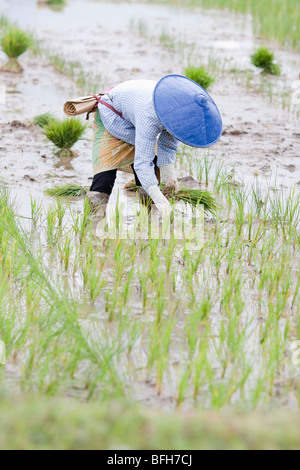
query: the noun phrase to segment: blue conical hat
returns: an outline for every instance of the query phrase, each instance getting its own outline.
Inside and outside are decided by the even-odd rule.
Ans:
[[[216,143],[220,138],[222,134],[222,119],[219,111],[214,101],[207,91],[198,84],[184,76],[176,75],[168,75],[160,80],[156,86],[154,93],[154,103],[156,114],[168,132],[183,143],[193,147],[203,148],[208,147]]]

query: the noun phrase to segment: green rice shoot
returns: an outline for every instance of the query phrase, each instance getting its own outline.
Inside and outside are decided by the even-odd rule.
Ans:
[[[44,129],[44,135],[62,152],[57,152],[60,154],[68,154],[72,155],[71,149],[78,141],[82,139],[88,125],[82,123],[82,121],[78,118],[67,118],[63,120],[54,119],[50,121]]]
[[[17,59],[23,54],[32,46],[33,42],[32,35],[26,32],[14,25],[9,24],[8,26],[4,26],[4,31],[1,38],[0,45],[3,52],[8,56],[9,60],[2,68],[3,72],[4,71],[15,73],[21,72],[22,68]]]
[[[34,124],[42,128],[44,128],[49,125],[52,121],[56,119],[50,112],[48,112],[43,114],[35,116],[33,119]]]
[[[280,75],[280,66],[276,63],[274,61],[274,54],[265,47],[260,47],[255,53],[251,55],[251,61],[253,65],[257,67],[262,69],[263,73],[273,75]]]
[[[52,6],[59,6],[64,5],[66,4],[65,0],[46,0],[46,3]]]
[[[16,59],[28,50],[31,46],[33,42],[32,35],[13,25],[9,25],[5,30],[3,35],[1,39],[1,48],[6,55],[10,58],[14,58]]]
[[[170,198],[168,199],[174,200],[183,201],[188,203],[195,207],[201,204],[204,208],[205,213],[209,213],[214,214],[218,210],[219,206],[212,192],[200,190],[195,189],[181,188],[178,193]],[[134,181],[126,184],[126,189],[130,191],[135,192],[139,190],[139,186],[136,185]],[[163,184],[161,184],[161,189],[163,189]]]

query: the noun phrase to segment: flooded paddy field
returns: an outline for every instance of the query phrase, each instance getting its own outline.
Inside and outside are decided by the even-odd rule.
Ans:
[[[0,172],[2,180],[0,230],[0,339],[6,346],[6,364],[0,367],[0,390],[3,397],[35,393],[83,402],[110,401],[139,405],[143,410],[168,412],[281,410],[299,410],[300,274],[300,151],[299,52],[263,40],[254,34],[251,16],[175,5],[71,0],[58,12],[31,0],[2,0],[1,12],[6,19],[33,33],[37,42],[35,53],[28,51],[19,59],[24,69],[21,75],[0,71],[0,83],[6,94],[0,105]],[[181,146],[176,165],[179,178],[192,176],[201,186],[215,192],[220,207],[216,214],[205,216],[203,248],[190,251],[188,240],[126,239],[99,238],[97,230],[101,217],[93,215],[86,199],[55,199],[45,195],[46,188],[72,183],[88,188],[92,179],[92,117],[84,139],[75,145],[76,157],[59,157],[33,120],[34,116],[49,112],[62,119],[64,102],[68,99],[97,91],[130,79],[158,79],[169,73],[184,74],[187,64],[202,65],[216,78],[210,90],[221,111],[224,123],[224,132],[220,142],[208,151]],[[274,51],[282,71],[279,77],[264,75],[250,63],[250,55],[264,43]],[[131,175],[120,173],[108,206],[134,204],[137,198],[123,188]],[[0,63],[5,62],[5,54],[0,51]]]

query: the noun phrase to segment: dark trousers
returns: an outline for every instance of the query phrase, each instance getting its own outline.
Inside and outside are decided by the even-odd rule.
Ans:
[[[117,174],[117,170],[109,170],[111,171],[102,172],[95,175],[91,186],[90,191],[93,191],[105,193],[109,195],[111,194],[114,186]],[[133,164],[132,167],[137,187],[138,186],[142,186],[137,176]],[[158,179],[159,179],[159,170],[157,166],[157,158],[156,156],[153,162],[155,165],[155,172]]]

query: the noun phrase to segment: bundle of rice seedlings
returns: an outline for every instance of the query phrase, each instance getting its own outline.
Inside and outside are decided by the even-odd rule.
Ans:
[[[174,200],[183,201],[188,203],[195,207],[196,207],[200,204],[204,206],[204,210],[206,214],[210,213],[213,214],[217,211],[219,207],[214,195],[211,192],[207,191],[191,189],[186,188],[182,188],[176,195],[169,197],[170,200]],[[140,190],[133,180],[132,182],[126,184],[126,189],[134,192]],[[161,188],[163,189],[163,184],[161,184]]]
[[[52,120],[45,126],[44,130],[44,134],[59,150],[56,155],[63,156],[75,156],[71,149],[77,141],[79,141],[82,137],[87,128],[87,124],[83,124],[81,120],[77,118],[66,119],[60,120],[56,119]]]
[[[277,75],[277,77],[281,73],[279,65],[274,62],[274,54],[265,47],[261,47],[263,48],[258,49],[255,53],[251,55],[251,61],[253,65],[257,67],[262,69],[265,74]]]
[[[33,119],[34,124],[40,126],[38,127],[44,128],[52,122],[50,121],[57,119],[50,113],[48,112],[43,114],[35,116]]]
[[[210,86],[215,80],[215,78],[209,75],[205,69],[204,67],[197,67],[190,65],[185,69],[185,76],[190,79],[194,81],[200,85],[205,89],[208,89]]]
[[[60,187],[50,188],[48,188],[45,192],[46,195],[56,197],[78,197],[83,196],[86,194],[87,190],[81,186],[77,185],[73,185],[69,184],[70,185],[65,185]]]
[[[8,25],[5,29],[0,42],[2,51],[8,56],[9,60],[0,70],[13,73],[18,73],[22,72],[23,68],[19,63],[17,59],[30,48],[33,43],[33,39],[31,35],[25,32],[14,25]]]

